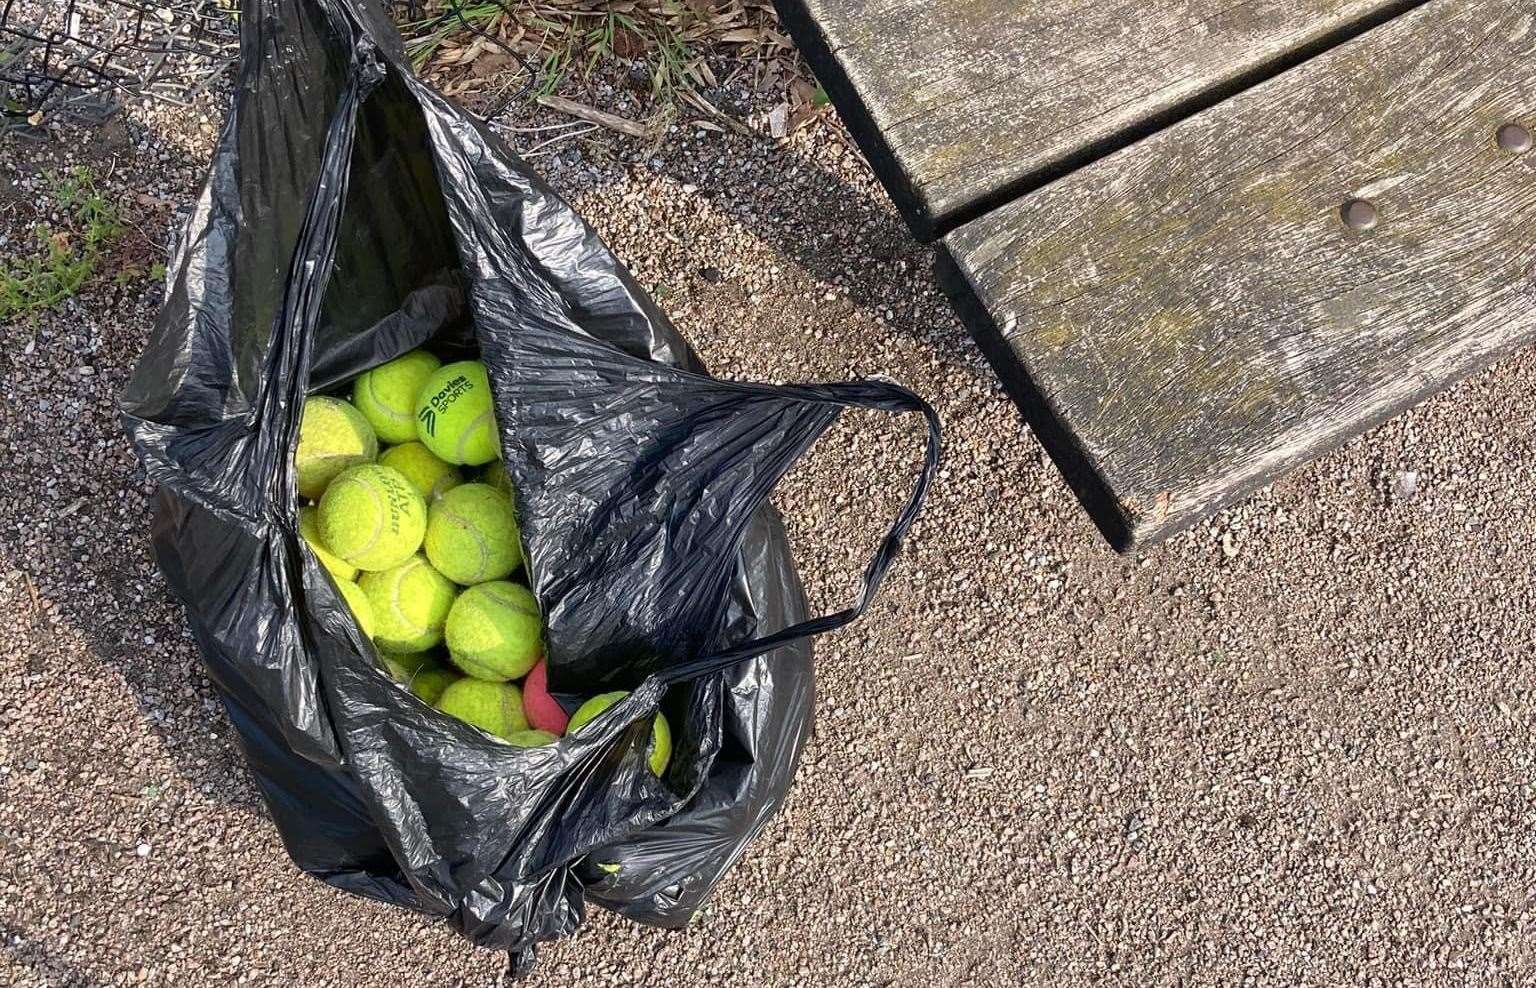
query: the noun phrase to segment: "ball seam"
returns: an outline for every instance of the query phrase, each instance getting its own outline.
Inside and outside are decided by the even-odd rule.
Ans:
[[[430,625],[418,625],[407,617],[401,607],[400,587],[414,571],[425,564],[420,560],[413,557],[396,575],[395,579],[391,581],[390,592],[391,611],[403,627],[415,631],[414,638],[418,639],[430,636],[432,630]]]
[[[479,563],[472,571],[483,580],[489,568],[490,560],[490,548],[482,534],[473,526],[469,519],[439,502],[437,506],[440,514],[458,522],[457,528],[469,535],[474,541],[479,557]],[[474,583],[480,582],[472,577],[467,577],[465,582]]]
[[[375,517],[372,534],[364,545],[349,556],[342,556],[346,561],[355,565],[354,558],[359,560],[366,559],[376,546],[383,533],[384,521],[382,510],[375,513]],[[366,485],[353,478],[348,478],[340,482],[345,485],[358,488],[371,499],[375,502],[375,507],[381,507],[377,494]]]
[[[492,600],[505,611],[515,616],[531,615],[537,617],[538,611],[530,611],[497,595],[497,592],[487,588],[470,599],[469,603],[474,606],[481,600]],[[450,643],[450,653],[456,657],[462,655],[472,662],[488,670],[491,668],[484,658],[489,649],[475,650],[454,648]],[[539,650],[542,654],[542,635],[540,635]]]
[[[461,433],[455,448],[455,457],[462,463],[466,463],[465,447],[471,436],[489,420],[494,422],[494,407],[481,414],[471,421]]]
[[[374,376],[371,371],[366,377],[365,386],[374,409],[383,413],[390,421],[392,425],[404,422],[408,422],[414,425],[414,414],[396,412],[380,397],[374,380]]]

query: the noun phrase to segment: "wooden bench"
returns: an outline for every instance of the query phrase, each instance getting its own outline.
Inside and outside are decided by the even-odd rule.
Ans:
[[[781,0],[781,11],[915,232],[941,239],[940,272],[979,343],[1105,535],[1122,551],[1176,531],[1536,337],[1536,72],[1536,0],[1036,0],[1030,4],[995,0]]]

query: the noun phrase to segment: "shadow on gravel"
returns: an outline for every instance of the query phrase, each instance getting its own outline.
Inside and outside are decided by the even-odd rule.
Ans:
[[[797,148],[771,145],[766,139],[721,134],[704,155],[694,143],[686,155],[662,153],[651,165],[658,173],[678,183],[710,187],[715,206],[777,253],[822,283],[843,288],[848,305],[870,317],[883,315],[885,331],[913,338],[945,361],[972,362],[977,354],[967,337],[955,332],[934,333],[936,318],[953,318],[948,306],[924,312],[925,301],[911,297],[913,283],[932,284],[936,301],[944,299],[934,268],[934,249],[917,241],[878,186],[861,188]],[[712,281],[719,280],[718,270],[706,265],[690,274]],[[761,180],[765,185],[760,195],[752,197],[747,190]],[[850,143],[847,154],[859,155]]]
[[[182,611],[159,575],[150,552],[150,485],[122,433],[117,401],[152,326],[161,296],[150,270],[162,261],[169,228],[196,197],[204,164],[165,147],[150,155],[136,148],[134,127],[116,114],[99,126],[59,124],[49,140],[12,140],[5,148],[24,149],[7,178],[38,176],[87,166],[104,196],[119,205],[124,231],[96,262],[96,269],[78,293],[3,330],[8,351],[26,353],[25,362],[0,360],[0,378],[14,415],[45,416],[57,428],[9,430],[18,439],[5,471],[14,491],[46,491],[57,510],[37,536],[35,510],[24,499],[0,500],[1,555],[10,555],[26,573],[38,613],[37,635],[46,643],[50,626],[71,629],[110,674],[117,673],[132,693],[141,718],[175,768],[168,776],[121,779],[120,793],[152,799],[187,788],[221,804],[265,812],[190,638]],[[0,234],[24,231],[47,218],[43,201],[0,213]],[[31,658],[36,672],[57,660],[44,647]]]
[[[69,962],[53,956],[42,940],[28,935],[23,929],[0,921],[0,950],[13,959],[21,968],[35,976],[37,984],[47,985],[53,988],[96,988],[108,983],[82,971]]]

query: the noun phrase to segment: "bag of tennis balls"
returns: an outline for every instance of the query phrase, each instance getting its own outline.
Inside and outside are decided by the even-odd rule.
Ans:
[[[363,632],[375,640],[385,672],[436,709],[519,747],[542,747],[585,726],[628,694],[622,690],[591,697],[569,717],[548,692],[541,616],[531,590],[507,579],[523,561],[512,483],[498,456],[499,437],[486,369],[478,360],[447,364],[418,349],[370,370],[353,382],[353,405],[331,397],[309,399],[295,462],[301,494],[319,502],[318,507],[301,509],[299,530],[337,581]],[[653,716],[646,764],[660,777],[670,762],[673,740],[666,716]],[[446,641],[451,668],[440,663],[432,649]],[[486,466],[469,484],[457,466]],[[380,452],[379,440],[394,444]]]

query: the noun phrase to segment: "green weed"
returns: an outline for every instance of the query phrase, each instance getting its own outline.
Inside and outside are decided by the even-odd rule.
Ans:
[[[62,176],[50,175],[51,196],[65,218],[59,229],[41,223],[33,228],[35,252],[0,260],[0,322],[46,310],[75,294],[96,271],[104,250],[122,235],[123,225],[117,207],[97,190],[90,170],[82,167]]]

